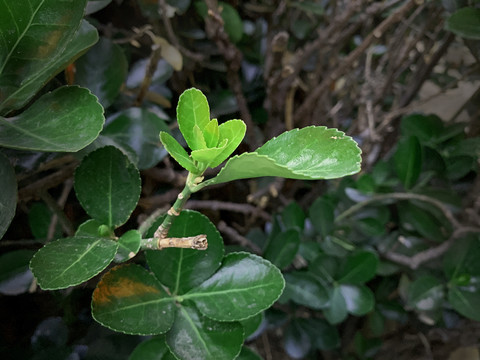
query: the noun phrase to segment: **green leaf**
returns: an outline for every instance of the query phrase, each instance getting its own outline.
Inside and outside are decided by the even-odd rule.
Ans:
[[[332,290],[330,296],[330,300],[328,305],[324,310],[323,308],[323,313],[325,317],[330,324],[335,325],[340,323],[346,319],[348,314],[346,301],[343,295],[339,286],[335,286]]]
[[[75,172],[75,191],[78,199],[87,213],[93,218],[104,224],[108,225],[110,228],[117,227],[127,221],[131,213],[135,208],[139,198],[141,189],[141,182],[138,170],[136,168],[121,151],[111,145],[94,151],[87,155]]]
[[[207,148],[206,142],[204,137],[203,132],[198,125],[194,125],[193,130],[192,146],[190,146],[192,150],[202,150]]]
[[[239,145],[243,139],[245,135],[246,131],[246,127],[245,123],[241,120],[230,120],[226,122],[219,125],[219,147],[223,147],[221,145],[226,139],[226,146],[222,150],[211,163],[210,165],[212,168],[218,166],[232,154]]]
[[[191,88],[184,91],[180,96],[177,108],[177,117],[180,130],[191,150],[196,150],[201,148],[196,145],[198,141],[194,131],[196,125],[201,131],[210,122],[210,114],[208,102],[205,96],[199,89]]]
[[[360,170],[360,150],[354,140],[338,130],[321,127],[310,126],[302,129],[296,129],[283,133],[278,137],[272,139],[254,152],[231,157],[216,177],[204,182],[203,186],[222,183],[240,179],[267,176],[277,176],[286,178],[311,180],[316,179],[329,179],[354,174]]]
[[[17,116],[9,118],[0,117],[0,146],[30,150],[64,152],[75,152],[90,144],[98,135],[102,128],[104,122],[103,109],[95,97],[86,89],[75,86],[65,86],[44,95],[25,111]]]
[[[342,295],[345,300],[346,307],[348,312],[354,315],[360,316],[364,315],[372,310],[375,304],[375,300],[374,296],[372,292],[369,288],[365,286],[345,285],[340,285],[340,291]]]
[[[123,234],[118,240],[118,245],[119,245],[117,253],[115,256],[114,261],[118,263],[126,261],[132,258],[136,255],[140,248],[141,236],[140,232],[136,230],[130,230]]]
[[[218,1],[218,8],[223,21],[224,21],[225,32],[227,33],[230,39],[234,43],[240,41],[243,35],[243,23],[236,9],[229,4],[221,1]],[[195,7],[198,13],[204,18],[207,16],[207,12],[208,8],[204,1],[195,1]]]
[[[237,322],[218,322],[210,319],[204,316],[191,306],[181,306],[177,312],[175,320],[171,329],[166,336],[167,345],[175,356],[179,359],[185,360],[206,359],[218,359],[233,360],[240,353],[244,338],[242,326]]]
[[[431,311],[440,307],[444,298],[444,285],[435,277],[429,275],[425,275],[420,277],[411,283],[408,289],[408,304],[418,310],[423,311]]]
[[[28,2],[22,1],[13,2],[7,1],[0,2],[0,36],[3,40],[0,46],[0,114],[7,114],[10,110],[22,108],[42,86],[61,69],[57,67],[66,60],[61,56],[74,37],[83,17],[86,0],[68,0],[60,2],[53,0],[33,0]],[[29,91],[23,91],[28,86]],[[16,92],[22,92],[21,97]]]
[[[134,149],[138,156],[138,162],[137,167],[141,170],[150,168],[154,166],[166,156],[166,152],[159,142],[158,134],[162,131],[169,132],[169,128],[165,121],[149,110],[140,108],[130,108],[115,114],[107,120],[107,124],[101,134],[116,140],[118,143],[126,145]]]
[[[30,267],[40,287],[45,290],[52,290],[70,287],[81,283],[95,276],[108,266],[113,259],[119,245],[114,241],[102,238],[84,237],[72,237],[57,240],[46,245],[35,254],[30,263]]]
[[[435,242],[442,242],[448,235],[449,231],[443,226],[449,223],[444,220],[444,216],[440,220],[427,210],[412,203],[408,202],[409,203],[403,203],[398,205],[399,215],[401,221],[401,225],[406,229],[410,231],[416,231],[424,237]]]
[[[472,319],[476,321],[480,321],[480,314],[478,310],[478,305],[480,302],[480,291],[477,289],[473,291],[466,288],[457,287],[453,287],[449,289],[448,300],[452,306],[457,312],[466,317]]]
[[[228,140],[226,138],[222,143],[217,146],[219,147],[211,148],[205,148],[191,151],[191,157],[195,160],[199,162],[207,164],[211,167],[215,167],[213,162],[218,158],[222,156],[222,153],[228,144]]]
[[[331,201],[323,197],[318,197],[311,206],[309,210],[309,217],[315,230],[321,234],[323,239],[330,234],[334,228],[334,207]]]
[[[160,336],[149,339],[140,343],[129,356],[128,360],[167,360],[169,355],[171,354],[166,344],[165,340],[165,336]]]
[[[308,333],[301,325],[302,325],[300,321],[295,319],[290,322],[285,332],[284,337],[284,346],[285,350],[290,357],[296,359],[300,359],[305,357],[310,351],[312,346],[311,342],[311,338]]]
[[[75,62],[75,83],[81,86],[89,89],[98,97],[101,104],[106,108],[111,105],[119,93],[122,85],[126,80],[128,64],[126,57],[121,47],[115,44],[110,40],[106,38],[100,38],[100,40],[84,55]]]
[[[2,154],[0,152],[0,187],[3,191],[0,191],[0,208],[1,212],[0,221],[0,240],[7,230],[15,214],[17,201],[17,183],[14,169],[7,158]]]
[[[208,148],[216,147],[219,141],[219,130],[218,123],[217,119],[212,119],[208,123],[203,130],[203,134],[206,144]]]
[[[244,336],[246,339],[248,338],[256,332],[260,327],[264,319],[264,314],[263,312],[256,315],[246,319],[240,321],[244,329]]]
[[[295,229],[302,232],[305,226],[305,220],[306,216],[301,207],[297,203],[293,201],[284,208],[281,213],[281,218],[286,230],[291,229]]]
[[[324,5],[318,3],[314,1],[300,1],[298,2],[293,2],[289,5],[296,8],[297,8],[303,11],[308,14],[323,15],[325,10],[324,9]]]
[[[179,294],[183,294],[194,287],[200,284],[214,273],[220,266],[224,253],[223,242],[219,233],[216,228],[207,217],[198,212],[190,210],[183,210],[180,214],[174,221],[168,233],[168,237],[185,237],[206,234],[208,242],[208,249],[204,251],[189,249],[183,249],[171,248],[160,251],[146,251],[147,262],[151,270],[162,283],[170,288],[171,293],[175,295]],[[147,236],[151,236],[154,231],[163,221],[164,217],[160,217],[152,226]]]
[[[417,137],[413,136],[409,136],[400,140],[397,146],[398,146],[394,156],[394,163],[396,171],[405,188],[408,189],[412,188],[415,184],[420,174],[422,166],[422,149]]]
[[[447,30],[449,30],[461,37],[469,39],[478,40],[480,39],[480,9],[471,7],[466,7],[458,10],[454,13],[447,19],[446,26]]]
[[[162,131],[160,134],[160,139],[165,148],[172,157],[184,168],[190,172],[197,173],[198,171],[193,161],[185,150],[171,135],[167,133]]]
[[[272,262],[276,266],[281,269],[286,267],[291,264],[297,253],[299,248],[300,242],[300,235],[298,231],[293,229],[291,229],[281,233],[272,240],[269,243],[265,251],[264,258]]]
[[[32,250],[21,249],[23,250],[16,250],[0,255],[0,294],[7,295],[18,295],[27,292],[31,286],[33,279],[33,275],[29,268],[29,263],[35,251]]]
[[[225,256],[221,267],[216,273],[200,285],[187,293],[184,298],[192,299],[202,313],[213,319],[221,321],[230,321],[241,320],[255,315],[271,306],[280,296],[285,284],[280,271],[268,261],[253,254],[241,253],[231,253]]]
[[[263,360],[263,358],[254,351],[251,349],[245,346],[243,346],[241,351],[236,360]]]
[[[346,261],[340,272],[338,280],[339,283],[348,284],[362,284],[370,280],[375,276],[379,261],[378,257],[375,253],[367,251],[361,251],[351,255],[347,257]]]
[[[321,319],[315,318],[309,318],[305,319],[298,319],[299,323],[302,327],[308,333],[311,338],[312,344],[314,348],[321,350],[331,350],[338,347],[340,344],[340,337],[337,328],[331,325],[325,321]]]
[[[48,234],[53,214],[52,212],[44,202],[36,202],[31,205],[28,214],[28,223],[31,231],[34,238],[43,240],[47,239]],[[61,225],[57,222],[54,232],[54,237],[59,238],[63,236]]]
[[[100,232],[100,228],[103,224],[94,219],[90,219],[84,222],[85,223],[80,224],[75,233],[75,237],[101,237]]]
[[[94,291],[92,299],[92,314],[95,320],[101,324],[113,330],[129,334],[147,335],[164,333],[170,329],[173,323],[175,315],[174,299],[168,295],[156,278],[146,270],[138,265],[131,264],[114,267],[104,275]]]
[[[480,276],[480,237],[471,235],[471,236],[464,237],[456,240],[452,247],[444,255],[443,263],[444,273],[449,280],[454,282],[458,279],[467,276]]]
[[[337,276],[339,265],[338,267],[338,262],[335,257],[333,257],[324,253],[320,253],[309,266],[309,272],[319,279],[324,283],[334,283]]]
[[[284,295],[296,303],[302,305],[315,309],[322,309],[327,306],[329,299],[327,289],[309,273],[297,271],[285,274],[286,287],[285,288]]]
[[[443,121],[439,117],[435,115],[412,114],[402,118],[400,126],[402,135],[406,137],[412,136],[416,136],[421,143],[428,144],[435,144],[439,141],[444,129]]]

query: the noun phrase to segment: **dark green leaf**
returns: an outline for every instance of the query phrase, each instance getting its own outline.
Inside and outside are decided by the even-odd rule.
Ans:
[[[119,247],[116,255],[115,256],[114,261],[118,263],[126,261],[132,258],[136,255],[140,248],[141,236],[140,232],[136,230],[130,230],[121,236],[118,240]]]
[[[131,354],[127,360],[167,360],[170,351],[167,346],[165,340],[165,336],[160,336],[149,339],[139,344]]]
[[[446,159],[446,171],[448,179],[453,180],[458,180],[464,177],[473,170],[477,168],[477,158],[473,158],[472,156],[455,156]]]
[[[405,188],[408,189],[412,188],[415,184],[420,174],[422,166],[422,149],[417,137],[413,136],[409,136],[409,137],[401,139],[398,144],[394,157],[394,163],[396,171]]]
[[[75,234],[76,237],[101,237],[100,230],[100,229],[103,224],[94,219],[90,219],[79,225]]]
[[[298,1],[290,3],[290,6],[297,8],[303,11],[307,14],[323,15],[324,13],[324,5],[320,3],[318,3],[314,1]]]
[[[138,168],[141,170],[153,167],[167,155],[166,150],[162,147],[158,136],[161,131],[169,132],[169,128],[165,121],[147,109],[137,108],[130,108],[114,115],[108,119],[108,123],[101,134],[112,138],[121,144],[125,144],[134,149],[138,156]]]
[[[285,274],[286,287],[285,288],[284,296],[294,301],[295,303],[309,307],[313,309],[321,309],[326,307],[329,300],[327,289],[309,273],[299,271]]]
[[[434,115],[412,114],[402,118],[400,126],[403,137],[416,136],[422,144],[434,144],[438,142],[438,138],[442,133],[444,129],[443,122],[438,116]]]
[[[209,359],[217,359],[233,360],[240,353],[243,342],[243,329],[239,322],[218,322],[205,317],[192,306],[181,306],[177,312],[175,320],[171,329],[166,336],[167,345],[178,359],[186,360]]]
[[[225,256],[221,267],[215,274],[200,285],[186,294],[184,298],[192,299],[202,313],[213,319],[221,321],[230,321],[241,320],[257,314],[271,306],[280,296],[285,284],[280,271],[268,261],[253,254],[241,253],[232,253]]]
[[[286,230],[291,229],[295,229],[301,231],[304,229],[305,221],[306,216],[301,207],[296,202],[292,202],[285,207],[281,213],[282,222]]]
[[[28,291],[33,281],[33,275],[29,268],[29,263],[35,251],[23,249],[24,250],[17,250],[11,251],[0,256],[0,293],[6,295],[18,295]]]
[[[446,24],[446,28],[451,31],[457,35],[468,39],[479,40],[480,38],[480,9],[471,7],[466,7],[458,10],[450,16],[447,20]]]
[[[172,325],[175,315],[174,299],[168,295],[156,278],[143,268],[137,265],[122,265],[114,268],[104,275],[94,291],[92,301],[92,315],[96,321],[113,330],[131,334],[145,335],[166,333]]]
[[[17,183],[14,170],[8,159],[4,155],[0,153],[0,190],[0,206],[1,210],[0,223],[0,240],[7,230],[15,214],[17,199]]]
[[[351,255],[347,257],[346,261],[341,270],[338,279],[338,283],[349,284],[362,284],[372,279],[375,275],[379,261],[377,256],[375,253],[367,251],[361,251]]]
[[[25,111],[19,115],[11,118],[0,117],[0,145],[17,149],[22,149],[43,151],[74,152],[79,150],[91,143],[98,135],[102,128],[104,122],[103,109],[95,97],[86,89],[75,86],[65,86],[44,95]]]
[[[337,259],[335,257],[328,255],[324,253],[320,253],[314,260],[310,265],[309,272],[316,277],[321,281],[326,284],[334,283],[338,273],[339,267]]]
[[[449,280],[454,282],[458,279],[467,276],[480,276],[480,237],[471,235],[463,238],[457,239],[451,248],[446,253],[444,256],[444,261],[443,265],[445,274]]]
[[[106,108],[111,105],[119,93],[120,89],[126,78],[128,63],[122,49],[107,38],[100,38],[100,41],[96,44],[84,55],[75,62],[76,73],[75,74],[75,83],[89,89],[98,97],[101,104]]]
[[[301,129],[295,129],[284,133],[277,137],[272,139],[254,152],[244,154],[230,158],[217,176],[203,183],[206,186],[241,179],[268,176],[275,176],[296,179],[329,179],[354,174],[360,170],[360,150],[352,138],[337,130],[311,126]]]
[[[298,231],[294,229],[291,229],[281,233],[270,241],[265,251],[264,258],[272,262],[276,266],[281,269],[286,267],[291,264],[297,253],[299,248],[300,242],[300,235]]]
[[[348,314],[346,301],[344,297],[341,292],[340,286],[335,286],[332,290],[330,296],[329,302],[327,308],[323,309],[323,313],[325,317],[329,323],[335,325],[340,323],[345,320]]]
[[[402,228],[403,227],[409,231],[415,231],[427,239],[438,242],[445,240],[448,232],[444,225],[449,223],[442,217],[440,220],[427,210],[420,207],[410,202],[403,204],[399,204],[398,207]]]
[[[244,334],[245,338],[247,338],[252,335],[258,330],[261,325],[264,318],[264,313],[260,313],[256,315],[246,319],[240,321],[244,329]]]
[[[365,286],[344,285],[340,285],[340,291],[345,300],[347,311],[353,315],[362,316],[371,311],[375,305],[375,301],[374,296],[370,289]]]
[[[425,275],[420,277],[411,283],[408,289],[408,303],[416,309],[422,311],[431,311],[437,309],[442,303],[444,296],[444,285],[436,278],[429,275]]]
[[[21,1],[3,1],[0,5],[0,36],[3,40],[0,46],[0,114],[6,114],[9,110],[21,108],[44,84],[48,79],[52,77],[60,70],[58,66],[62,59],[62,54],[70,43],[82,20],[86,3],[86,0],[70,0],[59,2],[55,0],[33,0],[29,2]],[[28,92],[23,91],[25,87],[30,88]],[[15,93],[23,92],[22,97]],[[56,68],[51,68],[53,63]]]
[[[37,239],[47,239],[48,234],[53,214],[46,204],[42,202],[34,202],[30,208],[28,214],[28,218],[29,226],[33,236]],[[57,238],[62,237],[62,231],[60,225],[57,221],[54,233],[54,237]]]
[[[136,168],[121,151],[111,145],[94,151],[87,155],[75,172],[75,192],[82,206],[91,217],[112,228],[120,225],[127,221],[131,213],[135,208],[140,195],[141,187],[141,182],[138,170]]]
[[[89,0],[86,7],[85,14],[85,15],[89,15],[98,11],[102,9],[111,3],[112,0]]]
[[[203,234],[207,236],[208,245],[208,249],[204,251],[192,249],[183,249],[171,248],[160,251],[147,251],[146,256],[149,267],[163,284],[169,287],[172,294],[183,294],[194,287],[200,284],[214,273],[220,266],[224,253],[223,242],[221,237],[215,226],[211,223],[207,217],[198,212],[190,210],[183,210],[178,217],[174,220],[173,224],[168,233],[168,237],[182,237],[193,236]],[[165,217],[160,217],[152,226],[146,236],[152,236],[157,227],[160,225]]]
[[[241,351],[239,355],[236,359],[237,360],[263,360],[261,356],[251,349],[245,346],[243,346]]]
[[[316,348],[320,350],[332,350],[340,345],[340,337],[338,331],[336,327],[331,325],[325,321],[321,319],[311,317],[306,319],[298,319],[299,324],[307,333],[311,338],[312,347]]]
[[[298,320],[292,320],[284,333],[284,346],[285,350],[290,357],[297,359],[304,358],[310,351],[312,347],[311,339],[310,335],[301,325]]]
[[[477,289],[473,291],[469,289],[465,288],[455,287],[449,288],[448,300],[454,309],[461,314],[466,317],[472,319],[476,321],[480,321],[480,313],[478,310],[478,305],[480,302],[480,291]]]
[[[102,238],[82,237],[63,238],[62,239],[49,243],[39,250],[31,260],[30,265],[40,287],[45,290],[51,290],[65,288],[79,284],[91,278],[99,273],[108,266],[113,259],[119,245],[114,241]]]

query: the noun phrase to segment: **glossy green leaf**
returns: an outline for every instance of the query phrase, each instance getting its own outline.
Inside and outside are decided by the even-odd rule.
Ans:
[[[478,305],[480,302],[480,292],[478,289],[472,290],[467,288],[457,287],[453,287],[449,289],[448,300],[454,309],[462,315],[468,318],[472,319],[476,321],[480,321],[480,313],[478,310]]]
[[[345,300],[346,307],[348,312],[354,315],[360,316],[364,315],[372,310],[375,304],[375,300],[374,296],[372,292],[369,288],[365,286],[345,285],[340,285],[340,291],[342,295]]]
[[[223,242],[221,237],[216,228],[207,217],[200,213],[192,210],[183,210],[180,214],[174,221],[168,233],[168,237],[182,237],[193,236],[203,234],[207,235],[208,246],[207,250],[203,251],[188,249],[169,248],[161,251],[146,251],[147,263],[158,279],[165,285],[169,287],[172,294],[183,294],[194,287],[200,284],[209,277],[220,267],[224,253]],[[161,223],[164,217],[160,217],[152,226],[146,236],[152,236],[154,231]]]
[[[219,148],[221,145],[227,139],[226,145],[209,166],[215,167],[219,165],[231,155],[239,145],[243,139],[245,135],[246,131],[246,127],[245,123],[241,120],[230,120],[226,122],[219,125]]]
[[[7,295],[18,295],[26,292],[29,290],[34,279],[33,275],[29,267],[29,263],[34,253],[34,250],[21,249],[23,250],[16,250],[5,253],[0,256],[0,294]]]
[[[243,346],[241,351],[236,360],[263,360],[261,356],[251,349],[245,346]]]
[[[93,218],[112,228],[120,225],[127,221],[131,213],[135,208],[139,198],[141,189],[141,182],[138,170],[118,148],[108,146],[94,151],[87,155],[75,172],[75,191],[78,199],[87,213]]]
[[[297,272],[286,273],[285,276],[286,285],[284,295],[296,303],[302,305],[315,309],[323,309],[328,305],[329,298],[327,289],[309,273],[295,271]]]
[[[58,62],[80,25],[84,12],[86,0],[69,0],[61,2],[54,0],[33,0],[28,2],[22,1],[3,1],[0,5],[0,36],[3,40],[0,47],[0,114],[6,114],[9,110],[21,108],[43,85],[50,78],[55,75],[51,65]],[[16,93],[25,87],[29,87],[30,91],[19,97]]]
[[[126,57],[122,49],[107,38],[100,38],[100,40],[84,55],[75,62],[75,83],[83,87],[90,89],[98,98],[100,103],[106,108],[111,105],[120,92],[120,88],[126,79],[128,65]]]
[[[452,247],[444,254],[443,264],[444,272],[448,279],[454,282],[458,279],[467,275],[470,276],[480,276],[480,237],[478,236],[471,235],[456,240]]]
[[[137,265],[130,264],[115,267],[102,277],[93,294],[92,301],[92,315],[96,321],[113,330],[130,334],[144,335],[164,333],[169,330],[173,323],[175,315],[174,299],[170,297],[155,277],[145,269]]]
[[[201,130],[210,122],[210,114],[208,102],[204,94],[199,89],[191,88],[182,93],[179,99],[177,110],[177,116],[179,128],[187,143],[191,150],[196,150],[202,147],[197,147],[198,140],[194,132],[194,127],[196,126]]]
[[[190,172],[197,173],[198,171],[193,161],[186,151],[171,135],[167,133],[162,131],[160,134],[160,139],[163,145],[170,155],[184,168]]]
[[[0,152],[0,187],[3,191],[0,191],[0,207],[1,211],[0,222],[0,240],[7,230],[15,214],[17,201],[17,182],[14,169],[7,158],[2,154]]]
[[[378,257],[375,253],[367,251],[361,251],[351,255],[347,257],[346,261],[339,274],[338,281],[339,283],[348,284],[362,284],[370,280],[375,276],[379,261]]]
[[[191,142],[192,142],[192,146],[190,146],[192,150],[202,150],[207,148],[206,142],[205,138],[203,134],[203,131],[196,123],[193,127],[193,136]]]
[[[118,245],[119,245],[117,253],[115,256],[114,261],[118,263],[126,261],[134,257],[138,252],[140,248],[141,239],[141,235],[139,231],[135,230],[129,230],[118,239]]]
[[[323,308],[323,313],[325,317],[330,324],[335,325],[340,323],[346,319],[348,314],[346,301],[343,295],[339,286],[335,286],[331,291],[329,304],[324,310]]]
[[[291,264],[297,253],[299,248],[300,242],[300,235],[298,231],[293,229],[291,229],[281,233],[269,242],[264,254],[265,259],[269,260],[271,262],[276,266],[281,269],[286,267]]]
[[[412,188],[415,184],[420,174],[422,167],[422,149],[417,137],[413,136],[409,136],[400,140],[397,146],[397,149],[394,156],[394,163],[397,174],[406,189]]]
[[[115,114],[107,120],[107,124],[101,134],[116,140],[118,143],[127,145],[136,151],[138,158],[138,162],[137,167],[141,170],[153,167],[167,155],[166,151],[160,144],[158,134],[162,131],[169,132],[169,128],[165,121],[149,110],[140,108],[130,108]]]
[[[228,140],[226,140],[214,148],[205,148],[191,151],[191,157],[196,161],[208,164],[208,166],[213,167],[215,167],[212,161],[215,161],[216,158],[220,157],[222,153],[225,149],[227,146]]]
[[[446,28],[454,33],[459,36],[467,39],[480,40],[480,9],[472,7],[465,7],[458,10],[450,16],[447,20],[446,24]]]
[[[243,342],[243,329],[239,322],[218,322],[205,317],[192,306],[183,306],[178,309],[172,328],[166,336],[167,345],[175,356],[179,359],[185,360],[208,359],[217,359],[233,360],[240,353]]]
[[[65,288],[79,284],[93,277],[99,273],[109,265],[113,259],[119,245],[114,241],[102,238],[84,237],[72,237],[62,239],[49,243],[42,248],[35,254],[30,263],[30,267],[40,287],[45,290],[51,290]]]
[[[311,206],[309,210],[309,217],[315,230],[321,234],[324,239],[329,233],[331,233],[334,227],[334,207],[332,203],[327,199],[323,197],[318,197]]]
[[[103,224],[94,219],[90,219],[79,225],[75,234],[76,237],[100,237],[100,228]]]
[[[209,148],[216,147],[219,141],[219,130],[218,123],[217,119],[212,119],[208,123],[203,130],[204,140],[205,138],[206,146]]]
[[[306,179],[306,180],[335,178],[353,174],[360,170],[360,150],[352,138],[337,130],[311,126],[301,129],[295,129],[284,133],[278,137],[269,141],[254,152],[244,154],[230,158],[217,176],[203,183],[206,186],[240,179],[267,176],[275,176],[296,179]]]
[[[425,275],[420,277],[411,283],[408,289],[408,301],[409,305],[420,311],[430,311],[440,307],[444,297],[444,285],[435,277],[429,275]]]
[[[44,95],[25,111],[17,116],[9,118],[0,117],[0,145],[17,149],[22,149],[44,151],[73,152],[77,151],[91,143],[98,135],[104,123],[103,109],[95,97],[86,89],[75,86],[65,86]]]
[[[154,337],[143,342],[139,344],[129,356],[128,360],[167,360],[171,354],[166,344],[165,336],[158,337]]]
[[[244,329],[244,336],[246,339],[255,333],[260,327],[263,321],[264,317],[264,313],[263,312],[256,315],[246,319],[240,321]]]
[[[225,256],[221,267],[216,273],[200,285],[187,293],[184,298],[192,299],[202,313],[213,319],[221,321],[230,321],[241,320],[257,314],[271,306],[280,296],[285,284],[280,271],[268,261],[253,254],[241,253],[231,253]]]

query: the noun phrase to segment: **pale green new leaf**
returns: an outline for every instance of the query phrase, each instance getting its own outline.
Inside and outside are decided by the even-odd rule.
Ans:
[[[227,147],[228,139],[224,139],[218,146],[219,147],[201,149],[192,151],[191,154],[192,158],[197,161],[200,162],[207,164],[211,167],[216,167],[212,163],[212,161],[219,157],[226,147]]]
[[[205,139],[207,147],[209,148],[216,147],[219,141],[219,128],[217,119],[212,119],[205,127],[203,130],[203,135]]]
[[[177,116],[179,128],[185,139],[189,147],[193,150],[200,149],[196,146],[197,142],[196,135],[193,128],[197,125],[200,130],[203,130],[210,120],[210,112],[208,102],[205,96],[201,91],[194,88],[190,88],[182,93],[179,100],[177,108]]]
[[[241,120],[229,120],[219,126],[219,142],[221,143],[226,139],[228,139],[228,142],[226,146],[218,156],[211,162],[210,166],[215,167],[219,165],[231,155],[239,145],[243,139],[245,135],[246,131],[246,127],[245,123]]]
[[[165,148],[170,155],[184,168],[190,172],[195,173],[197,172],[197,170],[194,163],[184,148],[169,134],[165,132],[160,132],[160,139]]]

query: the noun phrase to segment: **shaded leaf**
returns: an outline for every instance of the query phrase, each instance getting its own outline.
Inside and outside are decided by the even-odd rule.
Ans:
[[[128,360],[167,360],[169,355],[170,355],[170,351],[167,346],[165,340],[165,336],[160,336],[149,339],[139,344],[129,356]]]
[[[32,250],[21,249],[23,250],[16,250],[0,255],[0,293],[4,295],[18,295],[28,291],[33,281],[33,275],[29,267],[29,263],[34,253],[35,252]]]
[[[286,288],[285,286],[284,296],[298,304],[306,306],[315,309],[322,309],[327,306],[329,299],[328,293],[326,288],[310,274],[305,272],[297,272],[299,271],[285,274]]]
[[[289,325],[286,330],[284,336],[284,346],[285,350],[290,357],[297,359],[304,358],[310,351],[312,346],[311,342],[311,338],[308,333],[301,325],[298,320],[293,320]]]
[[[354,315],[360,316],[364,315],[372,310],[375,304],[375,299],[373,294],[371,290],[365,286],[345,285],[340,285],[340,291],[345,300],[346,307],[348,312]]]
[[[480,276],[480,237],[471,235],[463,238],[457,239],[451,248],[444,254],[443,264],[444,272],[448,279],[454,282],[466,276]]]
[[[244,337],[247,339],[251,336],[255,334],[257,330],[259,330],[264,318],[264,314],[263,312],[256,315],[246,319],[240,321],[244,329]]]
[[[262,360],[262,357],[254,351],[251,349],[245,346],[243,346],[241,351],[237,358],[235,359],[240,360]]]
[[[478,305],[480,302],[480,292],[477,288],[476,291],[471,291],[470,289],[458,287],[453,287],[449,289],[448,300],[454,309],[461,314],[466,317],[472,319],[476,321],[480,321],[480,314],[478,310]]]
[[[347,257],[346,261],[341,270],[338,279],[338,283],[348,284],[362,284],[370,280],[375,276],[379,261],[378,257],[375,253],[367,251],[361,251],[351,255]]]
[[[140,195],[141,187],[141,182],[138,170],[136,168],[121,151],[111,145],[94,151],[87,155],[75,172],[75,192],[82,206],[91,217],[112,228],[123,224],[129,217],[131,213],[135,208]]]
[[[335,325],[340,323],[345,320],[348,314],[346,301],[343,295],[339,286],[335,286],[331,292],[328,306],[324,310],[323,308],[323,313],[325,317],[329,323]]]
[[[81,283],[91,278],[99,273],[108,266],[113,259],[119,245],[114,241],[102,238],[84,237],[72,237],[62,239],[49,243],[39,250],[35,254],[30,263],[30,267],[40,287],[45,290],[52,290],[70,287]]]
[[[435,277],[428,275],[424,275],[412,282],[408,288],[408,303],[416,309],[422,311],[431,311],[437,309],[442,303],[444,296],[444,285]]]
[[[466,7],[458,10],[450,16],[447,20],[446,24],[446,28],[451,31],[457,35],[468,39],[479,40],[480,38],[480,9],[471,7]]]
[[[0,187],[3,191],[0,191],[0,208],[1,212],[0,221],[0,240],[7,230],[15,214],[17,201],[17,182],[14,170],[8,159],[4,155],[0,153]]]
[[[132,258],[136,255],[140,248],[141,236],[140,232],[137,230],[130,230],[123,234],[118,240],[118,245],[119,245],[117,253],[115,256],[114,261],[118,263],[126,261]]]
[[[397,146],[397,149],[394,155],[394,163],[396,171],[405,188],[408,189],[412,188],[415,184],[420,174],[422,166],[422,149],[417,137],[413,136],[409,136],[400,140]]]
[[[334,207],[332,203],[327,199],[323,197],[318,197],[311,206],[309,210],[309,217],[315,230],[319,232],[322,236],[324,238],[331,233],[334,227]]]
[[[301,327],[308,333],[311,338],[312,346],[320,350],[330,350],[335,348],[340,345],[340,337],[338,331],[336,327],[331,325],[322,319],[314,318],[308,318],[306,319],[300,319],[298,320]]]
[[[218,1],[218,8],[223,21],[224,21],[225,31],[228,35],[230,39],[233,43],[240,41],[243,35],[243,24],[241,19],[236,9],[226,2]],[[204,1],[195,1],[195,7],[198,13],[204,18],[207,16],[207,12],[208,8]]]
[[[174,299],[168,295],[156,278],[141,266],[131,264],[118,266],[112,269],[102,277],[93,294],[92,301],[92,315],[96,321],[113,330],[130,334],[144,335],[165,333],[172,325],[175,315]]]
[[[298,231],[293,229],[291,229],[281,233],[269,242],[264,254],[265,259],[270,260],[273,264],[281,269],[291,264],[297,253],[299,248],[300,242],[300,235]]]
[[[239,322],[218,322],[210,319],[204,316],[191,306],[183,306],[178,309],[172,328],[166,335],[167,345],[177,358],[184,360],[209,359],[215,358],[228,360],[235,359],[240,352],[243,342],[243,329]]]
[[[193,300],[201,312],[210,318],[221,321],[230,321],[241,320],[257,314],[271,306],[280,296],[285,284],[280,271],[268,261],[256,255],[244,253],[231,253],[225,256],[221,267],[216,273],[200,285],[187,293],[184,298]]]
[[[17,149],[62,152],[75,152],[90,144],[98,135],[102,128],[104,122],[103,109],[95,97],[86,89],[75,86],[64,86],[42,96],[30,107],[18,116],[7,118],[0,117],[0,145]]]

